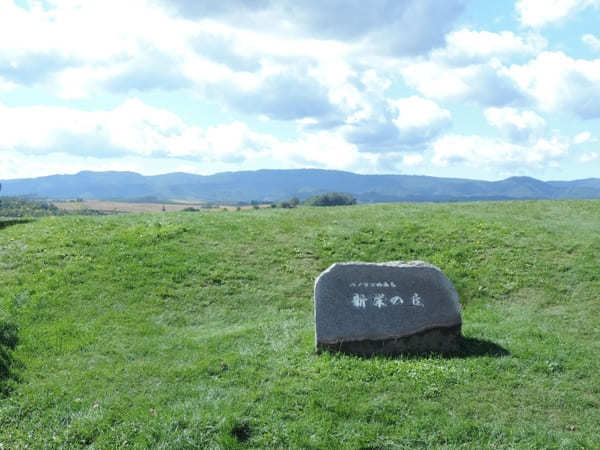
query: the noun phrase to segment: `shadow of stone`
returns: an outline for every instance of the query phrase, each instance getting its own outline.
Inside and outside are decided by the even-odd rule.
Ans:
[[[509,351],[501,346],[490,341],[480,339],[461,336],[459,342],[457,350],[440,352],[441,351],[412,351],[408,350],[400,351],[381,352],[381,349],[373,349],[373,342],[368,340],[369,348],[357,348],[353,342],[351,346],[347,346],[342,343],[326,349],[320,349],[319,352],[324,352],[344,354],[366,359],[374,358],[397,359],[419,359],[432,356],[446,359],[461,358],[483,357],[487,356],[496,357],[502,357],[510,355]],[[377,343],[378,346],[385,345],[385,343]]]
[[[28,223],[32,221],[31,219],[22,219],[18,218],[10,219],[4,219],[0,218],[0,230],[8,227],[20,224],[24,224]]]
[[[485,356],[498,357],[502,357],[510,355],[509,351],[501,346],[491,341],[467,337],[462,337],[459,351],[453,355],[449,355],[452,357],[464,358]]]

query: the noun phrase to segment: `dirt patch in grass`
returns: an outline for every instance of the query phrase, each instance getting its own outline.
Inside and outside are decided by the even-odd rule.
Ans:
[[[225,209],[232,211],[238,209],[238,206],[226,205],[211,205],[209,206],[205,203],[152,203],[124,202],[96,200],[87,200],[80,202],[55,202],[54,205],[61,209],[71,212],[90,210],[94,210],[109,214],[116,213],[174,212],[186,210],[208,210],[221,211]],[[249,205],[239,207],[240,210],[251,209],[254,207]],[[269,205],[260,205],[261,208]]]

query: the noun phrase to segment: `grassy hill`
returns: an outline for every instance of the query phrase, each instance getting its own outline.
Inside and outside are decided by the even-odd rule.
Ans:
[[[600,404],[600,269],[600,201],[530,201],[501,203],[364,205],[332,208],[310,208],[84,217],[47,217],[24,223],[7,223],[0,231],[0,323],[17,325],[18,346],[10,345],[10,333],[0,334],[3,366],[0,372],[0,448],[121,448],[508,448],[600,448]],[[348,260],[381,261],[423,259],[441,267],[457,287],[463,306],[464,350],[455,357],[426,356],[370,359],[314,352],[313,281],[332,262]]]

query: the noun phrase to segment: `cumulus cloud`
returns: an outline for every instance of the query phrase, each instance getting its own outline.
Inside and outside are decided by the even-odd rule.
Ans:
[[[493,59],[485,63],[462,66],[450,66],[440,61],[428,61],[411,64],[403,68],[401,72],[407,84],[416,89],[425,96],[439,100],[460,101],[469,100],[484,105],[502,106],[519,101],[522,97],[520,90],[503,65],[498,61]]]
[[[230,151],[243,150],[244,130],[240,130],[241,124],[231,123],[226,131],[218,127],[203,130],[198,127],[188,125],[173,113],[149,106],[136,99],[132,99],[109,111],[83,111],[69,108],[55,107],[11,107],[0,106],[0,122],[5,125],[5,130],[0,137],[0,148],[30,154],[64,153],[102,158],[109,158],[131,154],[145,156],[158,156],[197,157],[208,152],[212,154],[223,155]]]
[[[299,2],[264,0],[222,2],[142,0],[93,2],[52,0],[43,4],[31,1],[25,9],[11,1],[2,3],[0,12],[9,26],[0,28],[0,76],[5,90],[17,85],[42,84],[64,99],[80,99],[106,92],[118,95],[156,90],[172,91],[185,89],[231,110],[276,120],[297,121],[310,131],[329,130],[345,127],[345,134],[351,141],[371,150],[416,142],[419,135],[436,136],[439,123],[435,122],[431,130],[402,129],[395,125],[394,106],[387,103],[384,92],[390,82],[381,73],[369,80],[371,69],[367,60],[378,55],[387,60],[400,56],[422,55],[444,43],[444,36],[464,8],[466,0],[449,0],[442,3],[432,0],[407,1],[377,0],[373,3],[336,0]],[[144,17],[139,21],[131,21],[130,17]]]
[[[25,85],[33,85],[39,82],[46,80],[50,75],[66,68],[71,64],[69,60],[55,53],[28,53],[23,55],[13,56],[0,54],[0,74],[7,80],[16,84]]]
[[[377,171],[380,155],[361,153],[357,146],[347,141],[340,133],[329,131],[306,132],[292,140],[282,140],[269,134],[253,132],[245,123],[236,122],[203,128],[189,124],[171,112],[150,106],[134,98],[109,111],[83,111],[69,108],[49,107],[7,107],[0,104],[0,123],[6,125],[0,139],[0,151],[3,163],[0,172],[1,178],[14,178],[23,173],[18,162],[45,161],[56,171],[54,163],[62,159],[65,168],[60,173],[75,171],[85,167],[93,167],[98,170],[122,170],[147,166],[153,169],[141,170],[146,173],[160,173],[171,167],[175,169],[182,165],[199,164],[204,172],[239,169],[242,162],[245,169],[317,167],[372,173]],[[38,168],[37,173],[49,173]],[[35,164],[28,167],[33,170]]]
[[[598,160],[600,159],[600,154],[596,152],[589,152],[582,154],[579,159],[579,162],[583,163],[587,163]]]
[[[573,58],[561,52],[544,51],[523,64],[509,64],[493,58],[483,63],[454,66],[444,62],[441,58],[410,64],[402,68],[401,72],[407,84],[421,92],[424,96],[444,101],[460,101],[469,100],[488,107],[519,106],[528,105],[546,112],[567,111],[585,120],[600,117],[600,59],[589,60]]]
[[[243,45],[240,38],[234,33],[224,29],[211,30],[210,28],[206,30],[199,30],[197,34],[190,39],[191,48],[199,55],[209,60],[216,61],[228,67],[235,72],[258,72],[261,67],[259,58],[254,57],[255,47],[254,51],[246,44]]]
[[[411,167],[420,165],[421,164],[425,161],[424,156],[420,154],[411,153],[409,154],[402,155],[402,162],[403,166],[407,167]]]
[[[395,117],[392,121],[399,131],[400,138],[399,142],[410,146],[427,142],[436,136],[450,125],[451,119],[451,113],[434,102],[430,100],[415,96],[389,101]]]
[[[433,52],[432,59],[446,62],[452,65],[465,65],[485,62],[493,58],[501,60],[517,56],[530,55],[535,55],[547,46],[546,40],[538,34],[530,33],[524,36],[519,36],[510,31],[502,31],[498,33],[483,30],[481,31],[465,29],[460,29],[449,33],[446,37],[446,46]]]
[[[548,45],[545,39],[537,34],[529,33],[521,37],[507,30],[498,33],[465,29],[461,29],[449,33],[446,38],[446,45],[433,51],[427,59],[409,61],[399,69],[406,83],[427,97],[445,101],[461,101],[470,100],[484,106],[503,106],[522,102],[523,96],[521,90],[510,75],[506,62],[537,54]]]
[[[431,0],[410,0],[401,2],[393,0],[375,0],[368,2],[353,0],[311,0],[300,2],[285,0],[280,1],[270,0],[237,1],[215,3],[207,1],[163,0],[163,4],[172,11],[177,11],[181,16],[192,19],[216,19],[248,29],[268,29],[284,36],[308,36],[323,40],[344,41],[360,41],[371,44],[371,48],[397,55],[409,55],[422,54],[442,44],[446,33],[463,10],[466,4],[465,0],[449,0],[442,2]]]
[[[561,52],[543,52],[534,59],[523,65],[512,65],[508,70],[508,75],[519,87],[522,92],[530,98],[544,111],[569,111],[584,119],[590,119],[600,117],[600,59],[591,60],[575,59],[568,56]]]
[[[162,6],[185,17],[196,18],[201,18],[214,17],[218,18],[229,17],[233,20],[245,19],[248,20],[248,16],[252,14],[256,14],[269,8],[271,5],[271,0],[230,0],[226,2],[216,2],[209,0],[166,0],[161,2]]]
[[[139,90],[160,88],[165,89],[188,88],[191,81],[202,91],[206,83],[232,80],[234,74],[240,72],[256,73],[262,70],[261,80],[272,73],[274,66],[284,64],[284,72],[294,69],[298,57],[323,60],[335,56],[339,59],[349,56],[340,51],[340,47],[350,46],[354,56],[380,54],[400,56],[425,54],[431,49],[443,44],[445,35],[464,8],[465,0],[448,0],[441,4],[434,0],[405,1],[379,0],[370,3],[338,0],[297,2],[262,0],[224,2],[133,0],[123,3],[116,0],[107,0],[102,2],[64,1],[48,1],[43,8],[40,3],[33,2],[26,8],[19,7],[12,1],[4,2],[0,7],[3,25],[0,29],[0,72],[6,80],[27,84],[55,75],[59,85],[64,78],[80,86],[64,90],[69,97],[84,96],[91,90],[103,89],[122,91],[134,86]],[[316,49],[307,55],[306,48]],[[144,20],[129,20],[142,16]],[[174,10],[180,14],[169,15]]]
[[[520,20],[523,25],[534,27],[541,27],[550,23],[559,21],[565,18],[571,14],[582,10],[590,6],[598,7],[600,4],[600,0],[520,0],[516,2],[515,7]]]
[[[488,123],[498,129],[504,137],[512,142],[519,143],[523,143],[530,142],[539,137],[544,130],[546,126],[545,120],[533,111],[528,110],[520,111],[512,107],[496,108],[486,108],[484,114]]]
[[[106,77],[100,77],[99,81],[105,89],[115,93],[126,92],[133,90],[142,91],[147,91],[155,89],[170,90],[184,89],[193,87],[193,82],[182,73],[180,61],[167,54],[152,49],[145,52],[134,59],[126,62],[115,64],[116,71],[112,72],[108,72]],[[160,71],[156,69],[160,67]]]
[[[469,136],[454,134],[449,134],[442,137],[433,143],[433,155],[432,162],[438,166],[465,165],[476,168],[482,167],[512,169],[523,166],[538,168],[556,165],[559,160],[567,155],[569,148],[569,141],[563,137],[557,136],[549,138],[540,138],[534,144],[522,145],[508,142],[501,139],[491,138],[473,135]]]
[[[508,31],[498,33],[461,29],[448,34],[446,38],[446,46],[435,50],[426,61],[410,61],[401,71],[407,83],[425,95],[433,98],[457,100],[473,99],[483,104],[491,104],[500,105],[510,103],[520,96],[514,83],[508,76],[503,61],[508,59],[525,55],[535,55],[547,45],[545,39],[535,34],[529,34],[523,37]]]
[[[313,167],[346,170],[364,173],[392,172],[421,165],[425,162],[423,154],[397,145],[394,151],[383,153],[376,151],[369,152],[347,139],[343,132],[332,130],[310,130],[302,132],[296,139],[283,140],[272,135],[253,131],[244,123],[234,122],[204,128],[189,124],[173,113],[151,106],[132,98],[110,111],[83,111],[71,108],[49,107],[9,107],[0,105],[0,121],[7,131],[0,136],[0,152],[3,164],[0,170],[0,178],[13,178],[26,175],[22,167],[36,170],[36,174],[69,173],[92,167],[97,170],[134,170],[146,173],[158,173],[183,167],[198,167],[197,172],[209,173],[227,170],[238,170],[242,163],[245,169]],[[395,100],[392,118],[389,123],[397,132],[415,133],[420,129],[426,137],[414,138],[418,141],[433,138],[426,131],[429,125],[438,122],[440,127],[449,120],[449,113],[431,101],[416,97]],[[414,118],[407,112],[406,108],[414,109]]]
[[[430,153],[438,166],[462,161],[466,164],[548,166],[561,159],[570,146],[592,142],[591,132],[566,139],[559,136],[547,137],[544,115],[558,111],[586,119],[600,118],[600,60],[577,59],[558,51],[544,51],[548,44],[536,29],[593,5],[600,6],[600,0],[519,0],[515,6],[525,29],[494,32],[466,28],[452,29],[467,0],[375,0],[371,2],[352,0],[310,0],[302,2],[266,0],[234,0],[226,2],[175,0],[143,0],[90,2],[82,0],[53,0],[0,3],[0,92],[35,86],[64,99],[78,99],[106,94],[143,98],[150,90],[179,91],[221,105],[223,114],[233,112],[239,120],[204,129],[186,122],[176,115],[133,99],[105,112],[52,107],[0,107],[0,121],[8,131],[0,136],[0,150],[32,159],[35,155],[68,155],[74,168],[86,157],[107,168],[117,158],[187,161],[217,170],[269,167],[322,167],[354,170],[364,173],[401,170],[424,165]],[[452,126],[452,102],[466,102],[483,107],[486,121],[500,132],[501,139],[447,133]],[[256,133],[239,119],[247,115],[266,120],[263,130],[274,126],[270,120],[290,121],[296,128],[296,136],[287,140],[265,133]],[[581,40],[593,49],[600,48],[598,37],[587,33]]]
[[[390,152],[376,155],[374,159],[375,167],[374,173],[386,174],[408,172],[417,170],[427,164],[427,160],[423,153],[403,152]]]
[[[388,152],[397,150],[401,145],[399,142],[399,131],[388,118],[383,117],[379,119],[375,119],[362,120],[356,123],[344,126],[343,131],[344,138],[351,143],[355,145],[364,152],[371,153]]]
[[[361,151],[370,153],[412,151],[423,151],[431,140],[435,138],[451,124],[451,113],[447,110],[440,107],[433,101],[416,96],[411,97],[389,100],[383,99],[367,114],[354,122],[345,124],[341,129],[343,134],[348,141],[358,146]]]
[[[585,34],[582,38],[582,42],[589,46],[592,50],[596,51],[600,51],[600,39],[594,35],[590,34]]]
[[[317,80],[304,73],[292,73],[279,74],[270,76],[261,81],[257,87],[249,89],[245,89],[234,83],[219,84],[209,87],[207,91],[212,97],[222,98],[229,104],[246,113],[261,114],[271,119],[288,120],[294,120],[308,118],[322,118],[335,113],[335,106],[329,101],[328,89]]]
[[[333,0],[327,14],[319,20],[312,21],[312,32],[317,31],[322,24],[335,22],[345,24],[345,32],[355,34],[355,30],[364,31],[364,37],[371,51],[385,51],[394,56],[423,54],[434,48],[443,45],[445,35],[450,29],[454,21],[464,9],[466,2],[462,0],[448,0],[441,3],[435,0],[424,0],[400,2],[393,0],[379,0],[372,2]],[[322,14],[322,1],[316,0],[312,3],[317,6],[314,10]],[[338,35],[343,38],[345,34],[333,29],[328,36],[332,37]],[[325,26],[321,30],[327,30],[332,28]]]
[[[16,84],[5,79],[0,75],[0,93],[3,92],[8,92],[14,90],[17,86]]]
[[[586,143],[592,139],[592,135],[589,131],[585,131],[576,135],[573,139],[573,143],[577,145],[580,144]]]
[[[124,85],[123,80],[132,76],[132,71],[143,72],[134,82],[139,82],[140,89],[164,86],[173,64],[168,63],[184,49],[188,38],[193,31],[190,26],[170,20],[159,10],[149,8],[145,0],[132,0],[124,3],[113,0],[107,0],[102,2],[61,1],[29,2],[25,8],[19,7],[12,1],[4,1],[0,6],[0,15],[2,22],[0,29],[0,74],[5,78],[21,85],[27,85],[44,83],[65,93],[65,97],[84,97],[92,91],[97,92],[100,88],[122,90]],[[145,20],[131,20],[132,17],[143,17]],[[114,81],[105,85],[104,81]]]
[[[0,121],[3,125],[3,132],[0,138],[0,150],[16,150],[28,154],[41,154],[59,152],[88,154],[99,152],[98,156],[107,155],[113,156],[121,155],[122,151],[115,146],[111,146],[107,140],[105,130],[91,113],[78,114],[74,109],[51,107],[23,107],[11,108],[0,105]],[[61,146],[68,143],[72,145],[71,150],[65,149]]]

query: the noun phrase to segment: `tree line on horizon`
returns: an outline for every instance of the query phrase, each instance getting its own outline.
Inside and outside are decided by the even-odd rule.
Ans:
[[[308,206],[342,206],[355,205],[357,202],[356,198],[350,194],[337,192],[331,192],[314,196],[308,198],[303,202],[300,201],[297,196],[288,201],[283,201],[278,204],[282,208],[293,208],[301,204]]]

